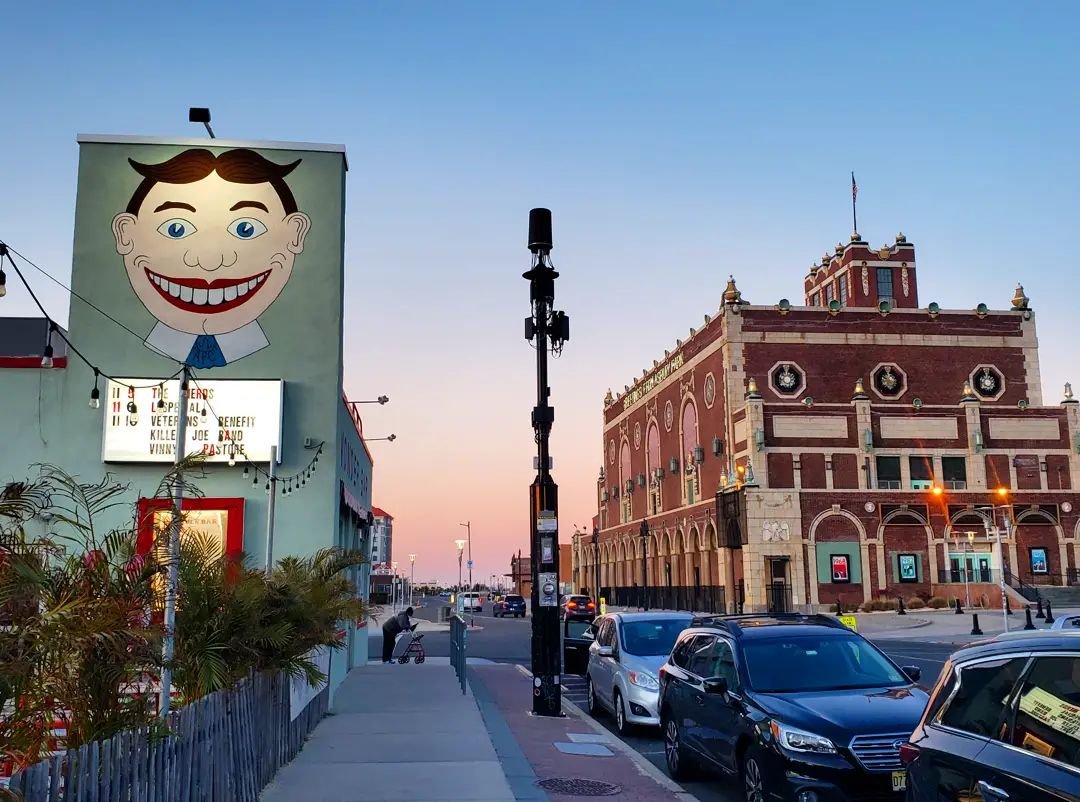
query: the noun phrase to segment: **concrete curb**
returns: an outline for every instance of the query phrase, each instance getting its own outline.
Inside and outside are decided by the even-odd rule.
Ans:
[[[580,720],[596,732],[610,739],[613,747],[628,757],[642,775],[647,776],[659,785],[674,794],[675,798],[681,802],[700,802],[697,797],[685,790],[657,768],[643,756],[573,703],[563,698],[562,705],[574,717]],[[534,676],[530,670],[519,664],[515,664],[515,668],[530,679]]]

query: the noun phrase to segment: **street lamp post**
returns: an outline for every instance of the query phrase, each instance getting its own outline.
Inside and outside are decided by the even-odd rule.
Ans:
[[[598,605],[600,602],[600,575],[599,552],[599,529],[595,525],[592,532],[592,540],[594,563],[595,585],[594,593]]]
[[[414,599],[414,590],[415,564],[416,554],[414,553],[409,554],[410,566],[409,595],[410,603],[409,607],[413,605]]]
[[[466,522],[459,525],[467,528],[467,544],[468,552],[467,563],[469,583],[469,590],[473,590],[473,575],[472,577],[473,561],[471,551],[471,522]]]
[[[537,445],[536,477],[530,488],[531,559],[533,585],[532,603],[531,651],[533,682],[533,714],[546,716],[561,716],[561,642],[559,620],[558,507],[557,486],[550,474],[549,438],[554,419],[554,409],[549,403],[547,355],[549,347],[557,355],[569,337],[569,320],[565,313],[553,309],[555,280],[559,275],[550,262],[550,252],[553,246],[550,210],[541,208],[530,210],[528,248],[533,254],[533,265],[523,276],[530,284],[531,314],[525,320],[525,338],[533,342],[536,355],[536,380],[537,402],[532,411],[531,420]]]
[[[642,554],[642,608],[645,612],[649,610],[648,595],[649,589],[647,571],[647,544],[649,533],[649,527],[647,521],[643,518],[641,522],[640,531]]]
[[[456,549],[457,547],[458,565],[459,571],[457,587],[458,593],[460,595],[462,588],[462,563],[463,553],[466,541],[460,539],[455,541]]]

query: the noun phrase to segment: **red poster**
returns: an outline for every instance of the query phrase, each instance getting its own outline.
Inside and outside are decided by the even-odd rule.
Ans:
[[[831,555],[832,582],[837,583],[845,583],[850,581],[849,566],[849,557],[846,555]]]

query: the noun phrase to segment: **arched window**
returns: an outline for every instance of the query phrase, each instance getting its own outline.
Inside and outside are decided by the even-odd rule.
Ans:
[[[621,444],[620,461],[620,490],[622,501],[622,522],[626,522],[632,519],[632,483],[633,479],[632,472],[630,445],[625,439]]]
[[[647,443],[647,468],[649,483],[650,512],[654,514],[662,510],[661,482],[657,475],[657,470],[662,468],[658,425],[654,422],[649,425],[646,439]]]

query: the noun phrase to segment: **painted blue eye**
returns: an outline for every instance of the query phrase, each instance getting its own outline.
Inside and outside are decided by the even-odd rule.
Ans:
[[[238,238],[244,240],[249,240],[260,236],[267,231],[266,227],[260,220],[249,218],[240,218],[230,223],[228,227],[229,233]]]
[[[171,239],[182,239],[196,232],[196,228],[190,221],[180,218],[174,218],[164,222],[159,226],[157,230],[161,235]]]

